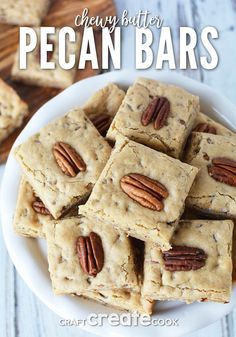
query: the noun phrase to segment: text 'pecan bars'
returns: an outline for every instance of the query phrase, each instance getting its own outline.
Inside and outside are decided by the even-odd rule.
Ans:
[[[84,217],[52,221],[44,225],[44,231],[47,239],[49,268],[53,289],[56,294],[67,294],[83,296],[123,309],[127,310],[151,313],[152,306],[152,302],[147,300],[142,301],[140,293],[140,285],[135,263],[135,258],[130,239],[112,228],[107,226],[100,222],[88,219]]]
[[[181,156],[187,138],[192,129],[196,117],[199,110],[199,98],[189,93],[183,89],[175,86],[165,84],[157,81],[144,78],[139,78],[129,89],[118,112],[115,117],[108,131],[107,136],[110,140],[114,141],[116,136],[120,134],[138,142],[177,158]]]
[[[227,302],[230,300],[232,281],[232,260],[231,256],[233,223],[231,220],[224,220],[220,221],[214,220],[185,220],[180,222],[178,229],[172,239],[172,249],[163,253],[159,248],[148,242],[146,243],[144,265],[144,280],[143,295],[150,300],[180,300],[189,303],[196,301],[206,301]]]
[[[20,127],[24,119],[28,114],[28,107],[26,103],[22,101],[16,92],[1,79],[0,80],[0,142],[7,138],[16,128]]]
[[[158,244],[163,248],[168,249],[171,247],[169,242],[180,217],[184,209],[185,199],[196,175],[198,171],[196,168],[185,164],[164,154],[122,137],[117,142],[116,147],[95,186],[89,199],[86,204],[80,207],[80,213],[97,218],[124,231],[132,236],[144,241],[150,240]]]
[[[59,217],[75,204],[83,202],[91,191],[110,155],[111,148],[89,120],[80,108],[76,108],[63,116],[43,127],[40,132],[32,136],[24,143],[18,146],[15,150],[15,155],[17,159],[22,167],[23,171],[36,194],[43,202],[55,219]]]
[[[200,170],[192,187],[186,201],[188,206],[209,214],[219,216],[220,215],[236,218],[236,137],[227,137],[204,133],[194,132],[191,138],[189,146],[185,158],[186,162],[199,168]]]

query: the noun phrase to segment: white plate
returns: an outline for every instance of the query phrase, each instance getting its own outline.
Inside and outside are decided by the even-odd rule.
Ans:
[[[31,290],[50,308],[61,317],[73,319],[84,319],[91,313],[110,313],[115,311],[91,301],[67,296],[53,296],[48,270],[46,254],[46,246],[44,241],[18,237],[12,230],[12,222],[16,201],[21,171],[11,152],[7,162],[1,190],[1,217],[4,237],[8,251],[16,268]],[[126,89],[138,76],[145,76],[182,86],[191,92],[200,96],[202,110],[232,129],[236,130],[236,108],[222,95],[205,85],[182,76],[169,72],[141,71],[118,71],[96,76],[76,83],[48,102],[37,112],[19,136],[15,144],[21,143],[51,120],[65,113],[74,106],[83,104],[94,92],[113,81]],[[165,327],[158,326],[118,327],[110,327],[106,321],[102,327],[84,326],[86,330],[102,335],[129,336],[143,337],[145,333],[150,337],[173,336],[177,337],[205,326],[220,318],[231,311],[236,303],[236,288],[234,288],[230,304],[198,303],[188,305],[177,302],[159,302],[157,313],[154,317],[160,319],[179,319],[179,326]]]

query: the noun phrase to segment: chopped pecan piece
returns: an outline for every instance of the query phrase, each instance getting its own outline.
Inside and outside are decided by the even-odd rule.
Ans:
[[[175,271],[183,271],[196,270],[202,268],[205,264],[207,257],[206,253],[201,249],[200,248],[181,246],[172,246],[172,249],[168,251],[163,252],[163,256],[165,268],[166,270],[174,272]]]
[[[160,211],[165,207],[162,200],[167,198],[169,194],[166,188],[159,182],[141,174],[135,173],[130,173],[130,174],[123,176],[120,181],[120,185],[122,189],[129,197],[137,202],[144,207],[157,211]]]
[[[86,169],[86,165],[80,155],[68,144],[62,142],[58,142],[54,145],[53,149],[53,153],[56,161],[58,165],[61,169],[63,173],[69,176],[74,177],[81,171],[85,171]]]
[[[50,211],[46,208],[44,204],[41,200],[42,199],[36,198],[36,200],[32,202],[32,207],[36,213],[44,215],[51,215]]]
[[[96,276],[102,269],[104,264],[104,253],[102,243],[102,241],[99,235],[93,232],[91,232],[88,237],[80,236],[79,236],[76,242],[76,249],[78,254],[81,267],[84,272],[92,276]]]
[[[211,125],[207,123],[199,123],[193,130],[193,131],[198,132],[208,133],[213,134],[217,134],[216,128]]]
[[[208,165],[208,172],[210,176],[214,179],[218,181],[232,186],[236,186],[236,161],[230,159],[224,158],[214,158],[212,161],[212,165]]]
[[[169,115],[170,111],[170,103],[168,99],[164,97],[154,97],[146,109],[143,113],[141,117],[141,122],[143,126],[146,126],[152,122],[154,122],[154,128],[157,130],[161,129],[164,125]]]
[[[111,116],[110,116],[107,114],[100,114],[91,117],[91,121],[97,129],[101,135],[105,137],[106,134],[109,127],[111,123]]]

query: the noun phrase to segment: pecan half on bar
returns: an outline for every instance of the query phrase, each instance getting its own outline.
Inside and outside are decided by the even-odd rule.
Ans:
[[[170,111],[170,103],[168,99],[164,97],[154,97],[146,109],[143,113],[141,117],[141,125],[146,126],[152,122],[154,123],[154,128],[157,130],[161,129],[164,125],[169,115]]]
[[[141,174],[135,173],[131,173],[126,175],[121,178],[120,183],[121,188],[129,197],[137,202],[142,206],[151,209],[155,211],[160,211],[165,207],[162,200],[167,198],[169,194],[166,188],[159,182]]]
[[[212,165],[208,166],[208,172],[211,177],[217,181],[233,186],[236,186],[236,161],[230,159],[224,158],[214,158],[212,161]]]
[[[91,276],[95,276],[102,270],[104,263],[104,253],[102,243],[102,241],[99,235],[93,232],[92,232],[87,236],[79,236],[76,242],[76,247],[79,258],[80,264],[83,271]]]
[[[32,207],[36,213],[43,215],[51,215],[50,211],[46,208],[44,204],[41,200],[42,199],[36,198],[36,200],[32,202]]]
[[[174,272],[175,271],[183,271],[196,270],[202,268],[205,264],[207,257],[206,253],[202,249],[193,247],[179,246],[172,246],[172,249],[163,253],[164,264],[166,270]]]
[[[58,142],[54,145],[53,150],[53,154],[56,161],[58,165],[61,169],[63,173],[71,177],[75,177],[80,171],[85,171],[86,169],[86,165],[81,157],[75,150],[75,149],[68,144],[62,142]]]
[[[91,121],[97,129],[101,135],[105,137],[106,134],[109,127],[111,123],[111,116],[110,116],[107,114],[100,114],[91,117]]]
[[[216,128],[211,125],[207,123],[199,123],[193,130],[193,131],[198,132],[208,133],[213,134],[217,134]]]

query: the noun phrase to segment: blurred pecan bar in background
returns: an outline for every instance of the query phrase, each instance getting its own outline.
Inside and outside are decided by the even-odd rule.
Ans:
[[[24,119],[28,114],[28,108],[27,104],[23,101],[21,99],[16,92],[1,79],[0,80],[0,142],[7,138],[16,128],[20,127]]]
[[[40,26],[41,21],[47,13],[50,5],[50,0],[38,0],[34,1],[30,0],[0,0],[0,22],[1,22],[23,26]]]
[[[19,69],[19,48],[16,53],[15,60],[12,68],[11,75],[13,80],[19,81],[23,82],[27,84],[40,86],[47,87],[59,88],[63,89],[69,86],[73,83],[75,74],[77,69],[77,65],[78,55],[81,44],[81,37],[80,33],[76,33],[76,42],[71,42],[66,39],[66,55],[75,54],[76,60],[74,67],[70,69],[66,70],[60,67],[58,58],[59,48],[59,38],[58,40],[59,29],[56,29],[55,35],[51,34],[49,43],[53,44],[53,52],[48,52],[47,57],[48,55],[47,61],[55,62],[55,69],[41,69],[40,64],[40,57],[39,30],[35,29],[38,36],[38,40],[36,48],[31,52],[27,54],[27,69]]]

